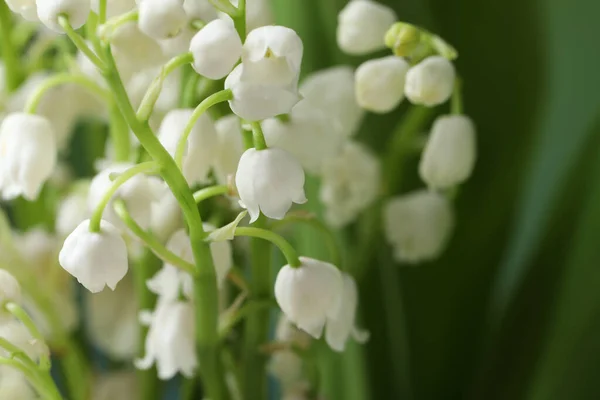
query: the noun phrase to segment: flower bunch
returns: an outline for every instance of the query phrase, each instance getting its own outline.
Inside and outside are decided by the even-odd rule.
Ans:
[[[365,62],[357,68],[338,66],[302,76],[303,41],[294,30],[274,24],[266,1],[192,0],[9,0],[6,5],[25,20],[15,23],[33,27],[27,48],[3,47],[5,81],[0,140],[0,191],[15,226],[20,229],[18,197],[37,202],[48,231],[37,228],[0,237],[0,265],[18,274],[26,293],[22,309],[17,280],[0,269],[0,307],[10,314],[0,322],[0,347],[11,354],[3,363],[18,368],[40,394],[59,399],[61,395],[48,376],[49,358],[45,342],[57,354],[64,352],[68,399],[107,398],[124,385],[146,399],[156,395],[157,379],[166,380],[181,374],[192,381],[198,377],[205,398],[226,399],[242,393],[244,398],[267,398],[266,370],[279,380],[285,397],[306,398],[319,391],[318,380],[305,371],[314,341],[323,338],[331,350],[343,353],[350,339],[363,344],[370,335],[358,325],[358,284],[337,235],[344,229],[352,230],[365,213],[379,213],[384,225],[373,235],[385,234],[398,261],[414,263],[440,256],[454,224],[451,202],[457,187],[470,176],[475,161],[475,128],[463,113],[459,82],[452,62],[457,53],[442,39],[418,27],[399,22],[393,11],[371,0],[351,0],[339,14],[337,40],[340,48],[351,55],[364,55],[389,47],[394,54]],[[393,138],[384,162],[357,137],[366,112],[387,113],[398,108],[405,97],[414,105]],[[129,384],[127,371],[112,376],[110,382],[90,388],[92,373],[71,335],[81,322],[96,349],[143,371],[137,386]],[[277,230],[294,224],[306,224],[327,241],[330,253],[326,261],[303,255]],[[418,173],[429,188],[394,197],[398,172],[414,149],[422,152]],[[75,179],[69,165],[74,140],[91,143],[82,158],[94,172]],[[418,136],[432,109],[451,100],[451,114],[437,117],[427,140]],[[79,306],[71,276],[85,288],[83,321],[77,319]],[[278,306],[281,312],[276,336],[269,335],[270,311]],[[306,203],[319,205],[323,220],[297,206]],[[270,246],[278,248],[287,262],[276,262]],[[18,345],[29,334],[36,351]],[[31,59],[24,71],[14,65]],[[30,333],[13,335],[25,325]]]

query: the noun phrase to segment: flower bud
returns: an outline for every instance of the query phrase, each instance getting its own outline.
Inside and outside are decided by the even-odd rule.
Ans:
[[[89,232],[90,220],[85,220],[67,237],[59,254],[59,264],[93,294],[99,292],[107,286],[113,291],[126,274],[128,270],[127,247],[117,228],[107,221],[102,220],[100,224],[100,232]]]
[[[190,52],[194,55],[194,60],[192,66],[197,73],[211,79],[217,80],[223,78],[229,74],[240,57],[242,52],[242,42],[234,26],[228,21],[218,19],[209,23],[194,36],[190,44]]]
[[[476,157],[476,144],[475,127],[471,119],[463,115],[440,116],[435,122],[421,158],[419,169],[420,177],[433,189],[446,189],[461,183],[468,179],[472,172]]]
[[[413,25],[402,22],[397,22],[388,30],[385,36],[385,45],[392,50],[396,56],[405,57],[409,57],[414,50],[420,45],[421,39],[421,30]]]
[[[21,300],[21,289],[19,284],[15,277],[7,271],[3,269],[0,269],[0,307],[3,307],[6,303],[10,302],[19,303]]]
[[[177,36],[188,22],[188,18],[183,7],[182,0],[141,0],[138,5],[139,12],[138,25],[141,31],[150,37],[158,40],[165,39]]]
[[[305,179],[304,172],[301,166],[293,156],[284,150],[276,148],[271,148],[263,150],[256,150],[252,148],[245,151],[240,160],[236,176],[236,184],[240,198],[240,203],[248,210],[252,222],[257,220],[261,212],[267,217],[275,219],[283,219],[293,203],[302,204],[307,201],[303,188]]]
[[[387,240],[393,246],[395,259],[399,262],[416,263],[436,259],[444,249],[449,238],[454,224],[453,212],[450,204],[444,196],[436,192],[422,190],[390,199],[384,208],[383,221]]]
[[[306,257],[299,257],[302,265],[296,268],[286,265],[278,273],[275,284],[275,297],[281,309],[288,319],[300,328],[315,338],[320,338],[325,325],[328,318],[334,318],[339,314],[343,293],[343,281],[341,273],[334,265]]]
[[[455,70],[453,64],[445,58],[440,56],[431,56],[409,69],[406,76],[405,93],[406,97],[414,104],[423,105],[431,107],[444,103],[451,97],[454,88],[455,78]]]
[[[69,23],[74,29],[78,29],[84,25],[90,12],[90,0],[36,0],[38,16],[42,23],[49,28],[57,32],[63,32],[63,29],[58,22],[59,16],[64,15],[68,18]]]
[[[13,12],[18,14],[22,16],[26,20],[31,22],[35,22],[39,20],[37,13],[37,9],[36,0],[5,0],[6,4]]]
[[[358,104],[363,108],[370,111],[378,113],[387,113],[397,107],[404,98],[404,90],[406,73],[409,69],[409,65],[403,58],[394,56],[390,56],[382,58],[370,60],[364,63],[357,69],[355,77],[356,81],[356,96]]]
[[[145,348],[146,353],[144,358],[135,360],[134,364],[138,369],[147,370],[155,363],[158,371],[158,377],[162,380],[167,380],[173,377],[180,371],[186,378],[192,378],[198,365],[195,342],[195,313],[191,303],[180,301],[171,301],[159,298],[158,304],[150,319],[150,328],[146,337]]]
[[[356,55],[364,55],[384,48],[386,32],[388,29],[397,19],[395,12],[390,8],[371,0],[352,0],[346,5],[338,15],[337,42],[341,50],[349,54]]]
[[[46,118],[36,115],[21,113],[8,114],[0,126],[0,190],[4,199],[12,199],[21,195],[30,201],[36,199],[44,183],[51,175],[56,164],[57,156],[56,142],[52,126]]]

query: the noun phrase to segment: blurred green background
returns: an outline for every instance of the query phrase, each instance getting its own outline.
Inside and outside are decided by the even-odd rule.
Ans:
[[[365,349],[355,346],[342,356],[330,354],[323,360],[325,390],[329,399],[600,399],[600,118],[600,23],[600,1],[594,0],[383,0],[396,10],[401,20],[419,24],[443,36],[460,50],[457,65],[464,82],[466,112],[477,122],[479,137],[479,158],[475,174],[457,197],[458,226],[449,249],[439,261],[411,268],[394,265],[383,243],[369,261],[368,270],[361,282],[362,322],[373,334]],[[305,73],[337,63],[357,64],[362,60],[342,55],[335,47],[336,16],[347,0],[273,0],[277,21],[297,29],[305,41]],[[377,149],[383,147],[387,136],[400,116],[368,117],[360,137]],[[411,163],[407,174],[417,174]],[[411,178],[403,189],[412,188]]]

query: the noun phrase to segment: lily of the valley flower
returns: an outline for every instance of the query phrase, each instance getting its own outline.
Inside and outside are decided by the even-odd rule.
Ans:
[[[13,12],[18,14],[28,21],[35,22],[39,20],[37,13],[37,7],[36,0],[5,0],[6,4]]]
[[[236,175],[236,184],[241,203],[248,211],[252,222],[257,220],[261,212],[266,216],[273,219],[282,219],[290,208],[293,203],[302,204],[307,201],[304,191],[305,176],[301,166],[293,156],[284,150],[276,148],[270,148],[263,150],[257,150],[252,148],[245,151],[239,163]]]
[[[21,289],[19,284],[15,277],[7,271],[3,269],[0,269],[0,307],[9,302],[19,303],[21,299]]]
[[[397,19],[396,15],[392,9],[384,5],[371,0],[351,0],[338,15],[337,40],[338,45],[345,53],[356,55],[363,55],[385,48],[384,38],[387,31],[390,27]]]
[[[192,65],[195,71],[199,74],[214,80],[223,78],[229,74],[240,57],[242,52],[242,43],[240,38],[232,23],[218,19],[209,23],[196,34],[191,41],[190,46],[190,51],[194,57]]]
[[[142,322],[150,326],[145,345],[146,354],[143,359],[135,359],[135,366],[140,369],[149,369],[152,365],[156,364],[159,379],[167,380],[173,377],[180,371],[185,377],[192,378],[198,365],[195,344],[195,316],[192,304],[188,302],[159,299],[158,305],[152,314],[146,320]]]
[[[390,56],[382,58],[370,60],[362,64],[356,71],[356,97],[360,106],[367,110],[378,113],[385,113],[390,111],[397,107],[404,98],[404,90],[406,73],[409,69],[409,65],[403,58],[394,56]]]
[[[93,293],[100,292],[107,286],[113,290],[126,274],[128,270],[127,247],[117,228],[107,221],[101,220],[99,232],[89,232],[90,220],[85,220],[67,237],[59,254],[59,262],[63,269],[70,273],[85,287]]]
[[[384,208],[383,221],[387,239],[394,249],[395,259],[399,262],[417,263],[434,259],[440,255],[449,239],[454,223],[454,217],[449,201],[441,194],[431,191],[421,190],[391,199]]]
[[[138,6],[139,13],[138,24],[141,31],[150,37],[159,40],[174,37],[178,35],[188,21],[188,18],[183,7],[183,2],[180,0],[140,0]]]
[[[14,113],[7,116],[0,127],[0,190],[4,199],[12,199],[21,195],[30,201],[36,199],[44,183],[51,175],[56,164],[57,154],[56,143],[52,127],[47,119],[34,115],[22,113]]]
[[[236,115],[231,114],[223,117],[215,122],[215,127],[218,137],[218,141],[217,156],[215,157],[213,166],[217,181],[221,184],[229,184],[229,176],[235,176],[239,161],[244,151],[242,139],[242,131],[240,121]]]
[[[209,0],[183,0],[183,7],[188,17],[194,19],[199,19],[203,21],[208,22],[213,20],[217,17],[217,13],[214,7],[210,4]]]
[[[64,32],[58,21],[60,16],[63,15],[67,16],[70,24],[74,29],[77,29],[84,25],[90,12],[90,0],[36,0],[38,16],[41,22],[49,28],[57,32]]]
[[[84,187],[82,186],[71,193],[60,202],[57,213],[55,223],[55,229],[58,234],[65,237],[70,233],[84,220],[89,217],[88,202],[88,187]]]
[[[432,107],[444,103],[451,97],[454,87],[456,74],[453,64],[445,58],[440,56],[431,56],[409,69],[406,76],[405,91],[405,95],[412,103]]]
[[[275,297],[281,309],[287,318],[297,326],[315,338],[320,338],[328,318],[334,318],[338,316],[343,298],[343,279],[341,273],[334,265],[306,257],[299,257],[302,265],[296,268],[286,265],[278,273],[275,284]]]
[[[463,115],[449,115],[440,117],[436,120],[420,161],[419,172],[422,179],[432,188],[441,189],[449,188],[463,182],[471,175],[476,160],[476,144],[475,127],[471,119]]]

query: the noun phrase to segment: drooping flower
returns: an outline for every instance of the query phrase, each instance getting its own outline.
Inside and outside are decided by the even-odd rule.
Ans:
[[[219,79],[223,78],[229,74],[240,57],[242,52],[242,42],[234,26],[228,21],[218,19],[210,22],[195,35],[191,41],[190,46],[190,51],[194,57],[192,65],[195,71],[199,74],[211,79]]]
[[[273,219],[282,219],[290,208],[293,203],[302,204],[307,201],[303,188],[305,179],[304,172],[301,166],[293,156],[284,150],[276,148],[270,148],[263,150],[257,150],[252,148],[245,151],[240,160],[236,175],[236,183],[241,203],[248,210],[252,222],[257,220],[261,212],[266,216]]]
[[[77,29],[84,25],[87,20],[91,8],[89,0],[36,0],[38,16],[41,22],[49,28],[57,32],[63,32],[63,30],[59,23],[59,16],[63,15],[67,17],[70,25],[75,29]]]
[[[178,35],[188,21],[188,19],[181,0],[144,0],[139,2],[138,7],[139,12],[138,25],[141,31],[150,37],[159,40],[174,37]]]
[[[389,112],[398,106],[404,97],[404,87],[406,74],[410,66],[403,58],[394,56],[389,56],[382,58],[367,61],[360,66],[356,72],[356,97],[360,106],[367,110],[378,113],[384,113]]]
[[[275,284],[275,297],[281,309],[287,318],[297,326],[315,338],[320,338],[328,318],[335,318],[339,312],[343,296],[343,281],[341,273],[334,265],[306,257],[299,257],[302,265],[296,268],[286,265],[278,273]]]
[[[393,198],[385,205],[383,220],[387,241],[393,246],[395,259],[399,262],[416,263],[434,259],[440,255],[449,239],[454,223],[453,212],[448,200],[443,195],[432,191],[421,190]]]
[[[57,156],[56,142],[52,128],[48,120],[39,116],[22,113],[14,113],[7,116],[0,127],[0,190],[4,199],[12,199],[21,195],[30,201],[36,199],[44,183],[51,175],[56,164]]]
[[[364,147],[356,142],[348,141],[339,155],[324,162],[321,172],[322,182],[319,196],[326,208],[325,213],[326,221],[333,226],[342,227],[353,221],[357,216],[377,198],[381,177],[379,160]]]
[[[8,7],[15,13],[21,15],[24,19],[28,21],[35,22],[39,20],[37,13],[37,7],[36,0],[5,0]]]
[[[134,360],[135,366],[140,369],[148,369],[155,363],[158,371],[158,377],[162,380],[167,380],[173,377],[179,372],[187,378],[193,377],[198,364],[195,345],[195,314],[191,303],[182,301],[173,301],[165,299],[159,299],[156,309],[142,322],[150,326],[145,345],[146,354],[143,359]]]
[[[440,56],[432,56],[426,58],[418,64],[409,69],[406,76],[405,91],[405,95],[412,103],[432,107],[444,103],[451,97],[454,87],[456,74],[453,64],[445,58]]]
[[[90,232],[90,220],[85,220],[67,237],[59,254],[59,262],[63,269],[70,273],[85,287],[93,293],[101,292],[107,285],[113,291],[126,274],[128,270],[127,247],[117,228],[107,221],[101,220],[99,232]]]
[[[471,119],[463,115],[449,115],[439,117],[434,123],[432,130],[422,155],[419,167],[420,176],[431,188],[444,189],[452,187],[465,181],[472,173],[476,157],[476,144],[475,127]]]
[[[338,45],[345,53],[356,55],[363,55],[385,48],[385,43],[384,39],[387,31],[398,18],[392,9],[384,5],[371,0],[351,0],[338,15],[337,40]]]

